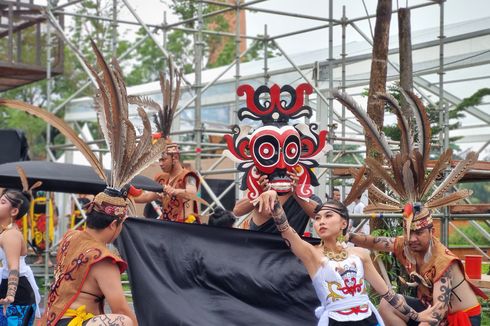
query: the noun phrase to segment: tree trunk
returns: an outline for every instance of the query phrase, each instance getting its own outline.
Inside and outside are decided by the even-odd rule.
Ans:
[[[406,90],[413,91],[412,61],[412,53],[411,34],[410,13],[410,9],[406,8],[400,8],[398,11],[399,35],[399,50],[400,72],[400,84],[401,88]],[[408,104],[402,95],[400,102],[403,111],[406,112],[408,111]]]
[[[373,50],[367,108],[367,113],[378,127],[381,131],[384,120],[384,101],[372,97],[378,92],[385,92],[387,75],[387,64],[389,40],[389,34],[391,18],[392,0],[378,0],[376,15],[376,20],[373,44]],[[374,158],[378,160],[383,160],[382,154],[374,147],[371,137],[366,135],[366,156]],[[385,228],[383,222],[378,219],[372,220],[371,229]],[[380,189],[384,190],[384,184],[375,183]]]

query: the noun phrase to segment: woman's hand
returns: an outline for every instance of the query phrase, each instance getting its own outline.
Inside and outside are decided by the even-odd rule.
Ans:
[[[5,298],[1,299],[0,300],[0,304],[3,305],[3,315],[6,316],[7,309],[10,304],[14,302],[15,298],[13,296],[9,295],[8,294]]]
[[[273,210],[276,198],[277,198],[277,192],[273,190],[268,190],[259,195],[256,199],[252,201],[253,206],[259,205],[258,210],[259,213],[265,212],[263,213],[271,214]]]

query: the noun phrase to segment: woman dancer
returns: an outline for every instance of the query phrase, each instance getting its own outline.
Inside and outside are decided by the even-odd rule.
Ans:
[[[327,200],[318,210],[314,218],[314,227],[321,240],[321,245],[314,246],[303,240],[289,225],[285,214],[277,198],[277,192],[270,190],[261,194],[256,200],[260,210],[270,211],[278,229],[292,251],[303,263],[312,281],[321,305],[315,312],[319,321],[318,325],[354,325],[358,326],[371,325],[383,325],[383,321],[366,293],[366,281],[395,308],[415,321],[424,322],[437,322],[431,315],[434,307],[418,313],[408,306],[403,297],[389,288],[375,269],[368,251],[359,247],[343,248],[338,242],[339,238],[345,234],[349,218],[348,211],[343,204],[335,200]]]
[[[36,314],[39,318],[40,317],[37,305],[40,299],[39,291],[37,286],[31,268],[25,263],[25,259],[27,252],[27,246],[22,234],[15,223],[15,221],[21,218],[28,212],[30,205],[30,194],[26,191],[6,190],[0,198],[0,259],[2,263],[1,273],[0,294],[0,304],[6,306],[6,309],[2,309],[2,313],[0,319],[0,325],[33,325]]]

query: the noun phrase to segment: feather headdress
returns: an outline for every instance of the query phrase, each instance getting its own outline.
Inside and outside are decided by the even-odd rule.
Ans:
[[[171,154],[180,152],[179,151],[178,145],[172,142],[170,138],[170,133],[174,116],[179,102],[181,82],[182,77],[180,72],[173,68],[172,59],[169,58],[169,67],[168,80],[165,73],[160,72],[160,85],[163,101],[162,106],[148,98],[142,98],[131,96],[128,100],[130,104],[135,104],[141,107],[152,109],[156,111],[153,115],[154,120],[158,133],[153,135],[155,139],[164,139],[166,144],[166,152]]]
[[[409,112],[404,112],[394,97],[387,94],[376,94],[377,97],[385,101],[393,110],[397,118],[398,126],[401,132],[400,151],[396,154],[390,149],[383,134],[379,132],[365,112],[351,97],[335,90],[332,95],[351,111],[356,117],[369,135],[373,138],[375,144],[385,156],[387,168],[380,161],[370,158],[366,158],[365,163],[375,174],[384,181],[398,198],[394,198],[384,193],[373,185],[368,186],[375,197],[371,199],[372,203],[365,208],[365,212],[395,212],[404,210],[405,235],[408,239],[411,230],[417,230],[428,226],[433,222],[429,209],[445,206],[467,197],[471,195],[471,191],[463,190],[447,195],[446,192],[462,178],[466,172],[477,160],[477,153],[471,152],[467,155],[466,159],[460,162],[432,193],[431,188],[437,177],[442,175],[445,168],[450,165],[452,152],[449,148],[441,155],[430,173],[426,174],[429,159],[431,134],[430,123],[425,107],[417,96],[411,92],[400,89],[400,93],[406,100],[410,108]],[[409,126],[413,116],[415,122],[417,142],[414,141],[414,134]]]
[[[154,162],[164,149],[166,145],[162,139],[152,143],[150,122],[143,108],[138,107],[138,113],[143,122],[144,129],[141,137],[137,139],[135,129],[128,116],[128,97],[120,66],[116,60],[112,59],[112,67],[108,64],[94,42],[91,41],[96,57],[98,67],[101,71],[100,75],[92,65],[85,61],[97,83],[98,89],[95,100],[100,126],[111,155],[111,172],[109,177],[105,175],[102,165],[88,146],[80,139],[75,131],[65,122],[53,114],[33,105],[14,100],[0,99],[0,105],[30,113],[41,118],[56,128],[80,150],[99,176],[106,182],[107,186],[106,190],[95,197],[92,207],[102,213],[114,216],[123,216],[126,211],[127,203],[126,199],[129,189],[127,185],[134,177],[149,165]]]

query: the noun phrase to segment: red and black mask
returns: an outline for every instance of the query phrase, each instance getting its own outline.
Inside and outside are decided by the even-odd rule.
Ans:
[[[327,130],[319,131],[316,124],[303,124],[287,125],[290,118],[298,118],[304,116],[311,117],[311,108],[303,105],[303,92],[310,94],[312,90],[310,84],[301,84],[294,90],[291,86],[287,85],[281,88],[277,85],[273,85],[270,89],[266,86],[259,87],[255,92],[250,85],[241,85],[236,92],[240,95],[247,94],[247,107],[239,110],[239,119],[262,120],[265,125],[254,130],[249,126],[233,126],[233,135],[225,135],[228,146],[227,156],[239,164],[238,169],[245,172],[242,182],[241,190],[249,189],[249,199],[254,200],[265,190],[261,188],[258,180],[263,175],[268,175],[269,185],[280,194],[285,194],[293,190],[300,198],[308,198],[313,194],[311,187],[319,184],[311,168],[318,166],[317,160],[327,149],[326,137]],[[295,189],[291,189],[292,181],[287,172],[296,173],[299,179],[298,184]],[[260,96],[265,93],[270,95],[270,100],[260,102]],[[280,98],[281,93],[289,93],[290,103]]]

